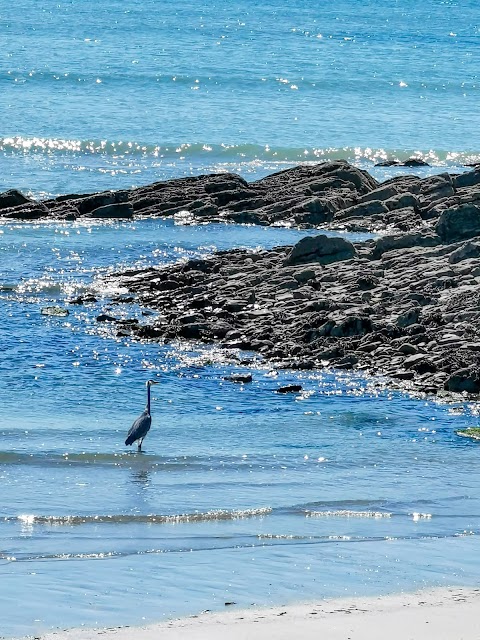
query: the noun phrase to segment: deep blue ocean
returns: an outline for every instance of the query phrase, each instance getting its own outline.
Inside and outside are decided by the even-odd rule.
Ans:
[[[479,444],[455,436],[455,429],[479,425],[477,403],[440,404],[389,390],[388,381],[332,370],[304,373],[274,370],[254,355],[186,343],[144,344],[117,335],[111,324],[95,321],[101,313],[147,321],[149,309],[113,304],[105,276],[118,269],[164,264],[233,247],[261,248],[293,243],[308,232],[291,229],[212,225],[190,226],[159,219],[124,223],[0,224],[0,638],[37,635],[51,628],[137,624],[226,607],[275,604],[342,595],[390,593],[440,585],[478,585],[480,577],[480,507]],[[174,177],[232,170],[251,180],[299,163],[344,158],[370,171],[380,180],[409,170],[421,174],[464,171],[466,163],[480,160],[479,45],[480,13],[476,1],[394,0],[294,2],[173,3],[162,0],[22,0],[0,3],[0,192],[15,187],[34,197],[125,188]],[[153,425],[140,455],[124,446],[126,432],[145,404],[145,383],[150,377],[161,381],[153,390]],[[432,166],[416,170],[374,167],[377,160],[421,156]],[[239,386],[223,379],[232,372],[253,373],[253,383]],[[274,392],[281,384],[299,381],[304,391],[287,397]],[[81,307],[70,301],[89,293],[97,300]],[[69,311],[65,316],[44,315],[52,305]]]

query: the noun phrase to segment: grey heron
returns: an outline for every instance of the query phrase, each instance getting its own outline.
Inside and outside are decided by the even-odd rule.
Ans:
[[[142,413],[133,423],[128,433],[125,441],[125,445],[131,445],[136,441],[138,441],[138,451],[141,451],[141,448],[143,441],[151,426],[151,396],[150,389],[152,384],[159,384],[159,382],[151,379],[146,382],[147,394],[147,402],[145,410]]]

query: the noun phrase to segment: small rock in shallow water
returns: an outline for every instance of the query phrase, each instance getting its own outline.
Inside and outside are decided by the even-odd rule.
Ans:
[[[107,315],[108,314],[100,314],[100,315],[96,317],[97,322],[113,322],[117,320],[115,317]]]
[[[384,167],[397,166],[401,166],[401,164],[398,160],[390,159],[386,159],[388,160],[381,161],[375,164],[376,167]]]
[[[43,307],[41,310],[41,314],[44,315],[56,316],[60,317],[64,317],[69,315],[69,311],[66,309],[56,306],[51,306],[47,307]]]
[[[429,164],[421,159],[417,158],[410,158],[404,162],[402,166],[409,167],[418,167],[429,166]]]
[[[80,296],[74,299],[68,301],[70,305],[71,304],[79,305],[83,305],[87,303],[93,303],[97,302],[97,298],[96,298],[92,295],[87,295],[85,296]]]
[[[460,393],[464,392],[474,394],[478,394],[480,391],[480,379],[476,371],[468,368],[464,368],[453,373],[445,383],[445,390]]]
[[[292,384],[293,385],[288,385],[281,387],[280,387],[275,391],[278,393],[293,393],[298,392],[302,390],[302,385]]]
[[[474,440],[480,440],[480,429],[478,428],[469,428],[462,430],[458,430],[454,433],[459,436],[470,438]]]
[[[243,383],[248,383],[252,382],[252,378],[253,379],[251,374],[246,374],[248,375],[238,375],[224,376],[224,380],[236,383],[245,384]]]

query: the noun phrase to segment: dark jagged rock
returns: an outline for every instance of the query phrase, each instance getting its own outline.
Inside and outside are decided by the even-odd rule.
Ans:
[[[460,393],[465,392],[471,394],[478,394],[480,391],[480,376],[478,371],[466,368],[457,371],[452,374],[445,383],[445,389],[453,392]]]
[[[414,175],[401,175],[380,184],[365,171],[341,160],[313,165],[303,165],[281,171],[249,184],[242,177],[228,173],[205,175],[170,180],[128,190],[110,191],[93,194],[70,194],[39,202],[33,202],[13,190],[0,195],[0,217],[25,220],[49,219],[58,220],[74,220],[84,217],[106,217],[119,218],[173,216],[179,224],[218,222],[265,225],[292,225],[304,228],[325,228],[364,232],[428,232],[433,230],[440,217],[446,210],[466,205],[480,206],[480,171],[475,169],[459,175],[441,174],[424,178]]]
[[[393,250],[405,249],[415,247],[433,247],[439,245],[441,242],[440,238],[436,235],[431,233],[423,234],[420,232],[416,232],[412,233],[407,233],[400,235],[398,234],[382,237],[376,240],[372,251],[372,257],[376,259],[383,255],[383,254]]]
[[[365,202],[340,210],[335,217],[336,220],[340,220],[344,219],[370,216],[387,213],[389,208],[379,200],[370,200],[372,201]]]
[[[393,211],[405,208],[410,208],[416,211],[419,207],[419,201],[417,197],[413,194],[408,192],[403,192],[396,195],[384,201],[389,211]]]
[[[410,158],[400,164],[406,167],[420,167],[429,166],[429,164],[421,159],[417,158]]]
[[[303,165],[275,173],[259,180],[253,184],[273,192],[283,191],[286,187],[290,190],[297,189],[305,183],[316,191],[326,191],[332,188],[332,180],[341,180],[343,185],[350,184],[361,193],[366,193],[378,187],[378,182],[366,172],[355,167],[343,160],[322,163],[315,165]]]
[[[367,317],[352,315],[344,319],[338,324],[332,327],[329,333],[330,336],[342,338],[346,337],[361,336],[372,331],[373,327],[371,320]]]
[[[453,184],[456,189],[467,187],[471,187],[480,184],[480,165],[478,165],[474,171],[470,171],[453,177]]]
[[[449,257],[449,262],[455,264],[467,260],[474,258],[480,258],[480,243],[467,242],[461,246],[457,249],[452,252]]]
[[[336,211],[354,205],[359,197],[378,187],[378,182],[367,173],[342,161],[295,167],[250,184],[236,174],[220,174],[204,175],[161,182],[127,191],[111,191],[95,194],[76,194],[61,196],[44,202],[46,217],[58,219],[73,219],[86,216],[95,217],[108,211],[116,216],[125,213],[126,207],[116,207],[106,211],[103,207],[130,203],[134,216],[191,216],[191,220],[235,222],[266,225],[281,222],[310,227],[328,223]],[[5,200],[9,205],[15,201]]]
[[[216,342],[226,348],[256,351],[278,368],[309,370],[326,366],[385,374],[403,385],[429,392],[480,393],[480,173],[474,170],[457,176],[445,174],[423,178],[406,174],[381,183],[343,161],[291,168],[250,184],[235,174],[218,174],[167,181],[127,191],[61,197],[40,203],[29,201],[0,209],[1,219],[65,219],[126,212],[128,216],[169,215],[199,221],[240,221],[258,224],[290,224],[384,232],[383,237],[354,244],[340,237],[329,237],[323,234],[305,238],[292,247],[279,247],[266,251],[231,250],[165,267],[129,270],[114,277],[136,302],[155,315],[144,316],[141,322],[99,316],[98,320],[116,323],[119,336],[166,342],[176,339]]]
[[[97,302],[97,298],[95,296],[91,295],[87,295],[83,296],[79,296],[75,298],[68,301],[69,304],[80,305]]]
[[[114,317],[107,314],[101,314],[96,317],[97,322],[116,322],[117,320],[118,319]]]
[[[389,159],[376,163],[375,166],[380,167],[402,166],[405,167],[419,167],[430,166],[427,162],[417,158],[410,158],[403,162],[393,159]]]
[[[359,202],[362,203],[367,202],[372,200],[385,201],[399,194],[397,187],[393,184],[385,186],[381,185],[378,188],[371,191],[365,195],[359,198]]]
[[[104,219],[133,218],[133,207],[131,203],[124,202],[122,203],[115,203],[104,205],[95,209],[86,215],[91,218]]]
[[[10,219],[29,221],[39,220],[48,216],[48,209],[41,203],[29,202],[27,203],[3,209],[0,213],[1,218]]]
[[[393,159],[386,159],[388,160],[383,160],[375,164],[376,167],[386,167],[397,166],[401,166],[401,165],[400,161]]]
[[[81,215],[90,214],[97,209],[109,205],[120,203],[127,202],[128,198],[128,193],[125,191],[118,191],[116,192],[110,191],[89,196],[75,202],[77,208]]]
[[[2,193],[0,193],[0,209],[5,209],[15,207],[26,204],[32,202],[32,201],[17,190],[13,189]]]
[[[480,235],[480,206],[473,204],[462,204],[457,207],[445,210],[440,216],[435,228],[439,236],[446,242],[453,242],[458,240],[471,238]]]
[[[276,393],[284,394],[291,393],[296,393],[301,391],[302,389],[302,385],[294,384],[290,385],[287,385],[280,387],[276,389]]]

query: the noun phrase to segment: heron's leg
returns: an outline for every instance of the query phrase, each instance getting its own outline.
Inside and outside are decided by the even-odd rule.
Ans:
[[[138,442],[138,451],[141,451],[142,444],[143,442],[143,438],[140,438]]]

